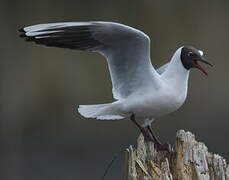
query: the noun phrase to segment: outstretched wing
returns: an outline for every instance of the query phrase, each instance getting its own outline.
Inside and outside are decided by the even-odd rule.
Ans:
[[[155,70],[151,64],[150,57],[150,40],[146,34],[138,30],[121,24],[108,22],[69,22],[65,23],[55,23],[43,24],[26,27],[21,29],[21,37],[24,37],[28,41],[33,41],[38,44],[42,44],[47,46],[89,51],[98,52],[106,57],[110,73],[113,86],[113,92],[114,98],[119,99],[125,98],[140,88],[151,84],[156,86],[156,80],[159,75]]]

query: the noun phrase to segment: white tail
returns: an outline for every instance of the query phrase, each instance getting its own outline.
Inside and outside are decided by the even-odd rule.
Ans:
[[[90,118],[94,118],[102,120],[113,120],[124,119],[125,117],[121,115],[118,114],[117,107],[115,103],[109,103],[111,104],[106,104],[88,105],[79,105],[78,111],[83,117]]]

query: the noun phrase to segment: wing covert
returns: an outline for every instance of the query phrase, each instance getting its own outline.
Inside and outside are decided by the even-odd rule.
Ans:
[[[52,47],[56,47],[90,51],[97,52],[105,56],[108,64],[113,87],[113,94],[115,99],[120,99],[125,98],[146,84],[156,84],[156,80],[158,75],[157,73],[151,64],[150,57],[150,40],[148,36],[142,32],[138,30],[128,26],[117,23],[105,22],[69,22],[65,23],[53,23],[36,25],[23,28],[19,31],[23,32],[20,36],[25,38],[25,40]]]

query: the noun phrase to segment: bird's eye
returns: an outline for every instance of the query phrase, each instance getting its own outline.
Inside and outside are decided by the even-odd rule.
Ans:
[[[192,52],[188,52],[188,56],[192,57],[192,56],[196,55]]]

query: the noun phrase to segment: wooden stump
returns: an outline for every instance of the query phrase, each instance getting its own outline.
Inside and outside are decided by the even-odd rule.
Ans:
[[[195,137],[192,133],[181,130],[177,132],[175,150],[172,150],[172,153],[163,152],[155,150],[153,143],[144,141],[144,137],[140,135],[137,141],[137,148],[130,146],[126,151],[126,180],[229,180],[229,167],[226,163],[225,159],[218,155],[213,153],[209,152],[206,146],[201,142],[195,141]]]

